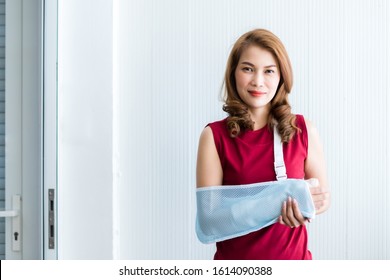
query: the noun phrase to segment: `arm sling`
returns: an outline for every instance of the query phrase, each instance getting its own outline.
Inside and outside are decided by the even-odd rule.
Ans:
[[[302,215],[306,218],[314,219],[315,213],[315,209],[309,188],[310,183],[302,179],[287,179],[286,170],[283,155],[283,144],[274,124],[274,167],[276,175],[276,181],[258,183],[243,185],[232,185],[201,187],[196,189],[197,208],[196,221],[196,233],[199,240],[203,243],[210,243],[217,242],[241,236],[261,229],[277,222],[280,215],[283,202],[287,200],[289,196],[297,200]]]

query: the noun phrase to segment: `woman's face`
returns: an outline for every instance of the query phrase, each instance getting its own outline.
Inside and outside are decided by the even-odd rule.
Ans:
[[[242,54],[235,71],[236,87],[238,94],[248,107],[251,113],[255,115],[256,111],[267,109],[269,111],[270,102],[275,95],[280,79],[280,71],[277,62],[274,57],[269,51],[254,45],[247,48]]]

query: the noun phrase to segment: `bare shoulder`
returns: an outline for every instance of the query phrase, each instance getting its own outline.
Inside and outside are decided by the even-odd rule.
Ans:
[[[309,119],[305,118],[305,120],[304,118],[305,122],[308,133],[318,133],[316,125]]]
[[[213,133],[211,128],[209,127],[211,126],[208,126],[204,128],[200,136],[199,141],[198,151],[198,155],[206,156],[211,153],[212,154],[217,153],[215,145]]]
[[[200,136],[199,144],[206,144],[212,142],[213,142],[214,138],[212,130],[210,126],[208,126],[204,128]]]
[[[315,145],[321,145],[321,143],[319,133],[317,128],[315,124],[310,120],[306,118],[305,117],[305,121],[308,137],[309,147]]]
[[[202,132],[200,136],[198,149],[197,166],[196,175],[197,183],[197,187],[211,186],[220,185],[222,184],[222,168],[217,150],[215,145],[213,133],[211,128],[208,125]]]

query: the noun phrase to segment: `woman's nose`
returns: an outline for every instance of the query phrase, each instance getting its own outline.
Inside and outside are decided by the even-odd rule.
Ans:
[[[251,84],[256,87],[262,87],[264,84],[264,78],[262,74],[255,74],[253,77]]]

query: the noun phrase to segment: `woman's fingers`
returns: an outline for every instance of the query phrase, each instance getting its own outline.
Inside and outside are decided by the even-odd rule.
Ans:
[[[310,189],[313,201],[317,212],[320,212],[328,207],[330,200],[330,194],[327,190],[320,187],[315,187],[317,188],[312,188]]]
[[[297,223],[296,218],[295,220],[294,214],[293,205],[291,197],[288,197],[287,204],[287,217],[289,221],[289,223],[291,227],[295,227],[298,226]]]
[[[312,198],[314,202],[318,201],[325,200],[329,199],[330,195],[329,192],[326,191],[324,192],[313,194],[312,193]]]
[[[304,218],[299,209],[299,206],[296,200],[290,197],[287,199],[288,200],[283,202],[282,208],[281,215],[279,218],[279,223],[291,227],[296,227],[304,224],[308,220]]]
[[[282,205],[281,217],[280,215],[279,219],[279,222],[284,225],[289,226],[290,226],[287,216],[287,205],[285,200]]]
[[[295,218],[299,225],[303,225],[304,224],[306,220],[303,216],[299,208],[298,202],[294,199],[292,201],[292,206],[294,214],[294,218]]]

